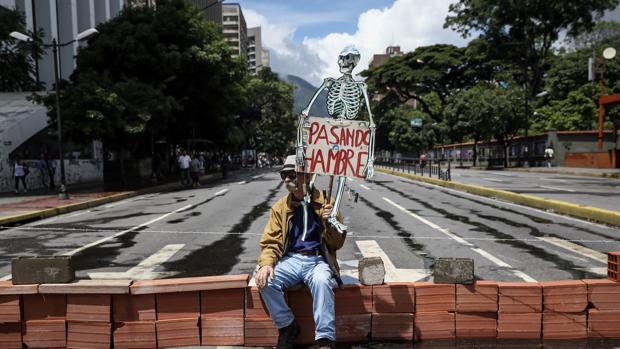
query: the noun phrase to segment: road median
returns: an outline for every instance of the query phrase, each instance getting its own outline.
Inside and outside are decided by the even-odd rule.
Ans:
[[[547,199],[537,196],[523,194],[480,186],[450,181],[446,181],[382,168],[377,168],[377,171],[431,184],[466,192],[482,196],[496,198],[514,203],[536,208],[553,211],[554,212],[592,221],[618,226],[620,226],[620,212],[569,203],[561,201]]]

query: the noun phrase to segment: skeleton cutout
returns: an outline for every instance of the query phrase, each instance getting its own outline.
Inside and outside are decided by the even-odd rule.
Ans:
[[[369,116],[370,139],[366,169],[366,178],[370,179],[374,174],[374,157],[375,127],[370,106],[366,84],[353,79],[352,72],[360,59],[359,51],[353,46],[346,46],[339,55],[338,62],[342,76],[336,79],[327,77],[315,93],[308,105],[301,113],[299,117],[297,140],[297,166],[303,168],[305,161],[305,148],[308,143],[303,130],[309,127],[308,120],[309,112],[315,100],[324,89],[328,89],[327,102],[327,109],[330,116],[335,119],[355,119],[360,110],[363,97]],[[341,223],[337,221],[336,217],[342,198],[347,178],[343,176],[338,176],[337,188],[334,206],[327,222],[342,234],[346,234],[347,227]],[[305,201],[310,202],[311,191],[304,187]],[[307,230],[305,223],[303,239]],[[304,216],[304,224],[308,218]],[[314,178],[311,183],[311,188],[314,182]]]

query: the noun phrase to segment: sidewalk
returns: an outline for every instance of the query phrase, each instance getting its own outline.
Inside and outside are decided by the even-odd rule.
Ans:
[[[620,169],[606,168],[587,168],[565,167],[553,167],[549,168],[545,167],[530,167],[528,168],[511,168],[505,169],[505,171],[526,172],[539,173],[560,174],[569,175],[586,176],[599,177],[616,178],[620,178]]]

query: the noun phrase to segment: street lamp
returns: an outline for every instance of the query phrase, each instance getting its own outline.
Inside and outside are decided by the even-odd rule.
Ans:
[[[603,96],[604,92],[604,77],[605,65],[605,60],[610,60],[616,56],[616,49],[612,47],[608,47],[603,51],[602,56],[606,59],[601,61],[600,68],[599,93],[599,119],[598,136],[598,140],[597,145],[599,150],[602,150],[603,146],[603,134],[604,112],[604,108],[603,104],[601,100]]]
[[[46,48],[52,47],[54,62],[55,97],[56,110],[58,134],[58,146],[60,166],[61,176],[61,184],[59,194],[59,199],[64,200],[69,198],[66,187],[66,182],[63,151],[62,146],[62,123],[59,98],[59,69],[58,48],[66,46],[75,42],[83,40],[99,32],[95,28],[90,28],[81,32],[71,41],[61,44],[57,42],[56,38],[52,38],[52,44],[43,44],[42,46]],[[31,37],[22,33],[14,31],[9,34],[12,38],[22,41],[27,42],[34,41]]]

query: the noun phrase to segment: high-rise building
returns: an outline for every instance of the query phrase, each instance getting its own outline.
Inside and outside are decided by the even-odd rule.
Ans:
[[[269,67],[269,54],[267,50],[263,48],[262,44],[262,40],[261,27],[248,28],[248,68],[251,72],[255,73],[265,67]]]
[[[51,44],[53,37],[61,44],[70,43],[81,32],[87,29],[96,27],[99,23],[104,22],[117,15],[127,0],[0,0],[0,5],[5,7],[22,11],[25,17],[27,30],[42,29],[44,33],[42,40],[44,44]],[[35,68],[37,81],[44,82],[46,90],[53,88],[54,76],[53,57],[51,48],[48,48],[43,56],[36,63]],[[78,41],[59,48],[59,74],[61,78],[66,79],[71,75],[76,65],[75,58],[79,45]],[[134,0],[148,3],[154,0]]]
[[[384,64],[392,57],[401,55],[404,53],[400,51],[400,46],[387,46],[385,54],[374,54],[369,64],[369,68],[373,68]]]
[[[246,22],[241,7],[238,3],[226,3],[222,5],[222,22],[223,34],[231,49],[233,57],[240,56],[248,57],[248,35]]]
[[[222,0],[184,0],[191,4],[200,9],[203,13],[203,18],[208,21],[214,22],[220,25],[222,24]]]

